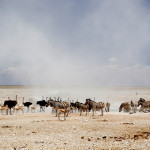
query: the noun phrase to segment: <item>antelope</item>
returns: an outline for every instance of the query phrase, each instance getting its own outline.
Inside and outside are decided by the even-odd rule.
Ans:
[[[35,114],[35,106],[31,105],[31,112],[34,112]]]
[[[62,114],[63,112],[64,116],[64,120],[66,120],[66,116],[68,112],[68,110],[66,109],[58,109],[57,112],[58,118],[60,121],[60,114]]]
[[[0,110],[2,115],[3,114],[3,110],[6,110],[6,114],[8,114],[8,108],[9,110],[8,105],[4,106],[0,105]]]
[[[21,110],[23,114],[24,112],[24,107],[23,106],[19,106],[19,104],[16,104],[18,105],[14,107],[14,112],[15,110],[16,114],[20,112],[18,111]]]

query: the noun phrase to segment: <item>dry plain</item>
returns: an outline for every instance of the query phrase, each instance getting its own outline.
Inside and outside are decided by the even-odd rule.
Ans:
[[[139,113],[133,114],[113,112],[108,113],[104,113],[104,116],[99,116],[98,112],[93,118],[90,112],[87,117],[83,112],[83,116],[79,116],[79,113],[70,114],[64,122],[63,118],[62,116],[60,121],[54,114],[48,113],[27,113],[16,115],[0,115],[0,149],[5,150],[51,150],[63,149],[70,150],[74,150],[83,149],[81,150],[89,149],[93,150],[108,149],[135,149],[139,150],[150,149],[150,113]]]

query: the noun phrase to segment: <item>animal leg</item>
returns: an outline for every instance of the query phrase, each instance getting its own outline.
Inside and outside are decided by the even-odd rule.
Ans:
[[[80,110],[80,115],[81,117],[82,110]]]
[[[57,115],[59,120],[60,120],[60,111]]]
[[[57,110],[56,108],[56,117],[58,117]]]
[[[68,117],[69,112],[67,110],[66,117]]]
[[[27,107],[27,112],[29,112],[29,107]]]
[[[4,110],[0,109],[1,113],[1,115],[3,115],[3,111]]]
[[[86,115],[84,116],[87,116],[87,109],[86,111]]]
[[[93,115],[91,116],[94,116],[94,109],[91,111],[93,111]]]
[[[10,115],[12,115],[11,108],[10,109]]]
[[[14,109],[16,108],[13,108],[13,112],[14,114],[16,110]]]
[[[66,112],[64,112],[64,120],[66,120]]]
[[[8,116],[8,109],[6,109],[6,113]]]
[[[41,107],[43,112],[46,110],[42,107],[44,106]]]
[[[103,109],[101,109],[101,116],[103,116]]]

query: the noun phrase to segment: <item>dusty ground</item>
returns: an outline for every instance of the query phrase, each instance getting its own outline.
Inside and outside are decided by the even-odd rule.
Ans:
[[[93,118],[91,113],[86,117],[84,113],[81,117],[78,113],[70,114],[64,122],[62,116],[60,122],[53,114],[49,113],[28,113],[16,115],[0,115],[0,149],[3,150],[48,150],[59,149],[76,150],[83,149],[81,150],[89,149],[93,149],[97,150],[104,149],[137,149],[139,150],[150,149],[150,113],[141,113],[131,114],[123,113],[112,112],[108,113],[104,113],[104,116],[100,116],[97,114]]]

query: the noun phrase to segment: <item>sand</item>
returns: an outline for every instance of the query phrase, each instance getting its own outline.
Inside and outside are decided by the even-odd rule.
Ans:
[[[3,150],[54,150],[60,149],[73,150],[86,149],[91,150],[110,149],[114,150],[119,149],[125,149],[150,150],[150,113],[137,113],[133,114],[114,112],[110,112],[108,113],[104,112],[104,116],[100,116],[98,111],[94,118],[90,112],[86,117],[84,112],[81,117],[78,113],[70,113],[66,120],[61,116],[61,121],[53,114],[49,113],[26,113],[22,114],[21,111],[19,114],[7,115],[0,115],[0,149]]]

